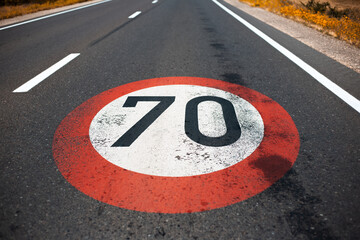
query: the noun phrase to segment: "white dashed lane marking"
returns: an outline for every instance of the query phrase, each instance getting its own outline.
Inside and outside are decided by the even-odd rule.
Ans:
[[[140,14],[141,14],[141,11],[138,11],[134,13],[127,18],[132,19],[136,17]]]
[[[36,76],[30,80],[13,91],[14,93],[18,93],[27,92],[47,78],[61,68],[74,59],[81,54],[79,53],[72,53],[67,56],[52,66]]]

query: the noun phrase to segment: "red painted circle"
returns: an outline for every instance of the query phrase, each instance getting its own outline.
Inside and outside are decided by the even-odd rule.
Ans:
[[[263,94],[239,85],[212,79],[189,77],[168,77],[145,80],[126,84],[106,91],[86,101],[70,113],[61,123],[56,131],[53,142],[53,155],[56,163],[63,176],[76,188],[91,197],[100,201],[123,208],[146,212],[177,213],[196,212],[209,210],[222,207],[242,201],[263,191],[283,176],[293,165],[297,157],[299,149],[299,136],[295,125],[288,113],[277,103]],[[252,104],[260,113],[264,123],[264,137],[260,145],[249,157],[230,167],[222,170],[207,174],[185,177],[164,177],[141,174],[121,168],[104,159],[92,146],[89,136],[89,127],[93,118],[102,108],[114,100],[126,94],[142,89],[162,85],[175,85],[173,84],[194,85],[209,87],[227,91],[244,99]]]

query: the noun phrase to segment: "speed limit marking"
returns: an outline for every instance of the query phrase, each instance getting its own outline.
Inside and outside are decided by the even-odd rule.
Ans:
[[[284,175],[291,167],[295,161],[299,150],[299,137],[296,127],[288,113],[273,100],[253,90],[234,84],[212,79],[189,77],[167,77],[133,82],[104,92],[86,101],[68,115],[61,123],[56,131],[53,144],[53,155],[59,169],[65,178],[75,187],[89,196],[105,203],[128,209],[147,212],[180,213],[206,211],[242,201],[263,191]]]
[[[192,176],[214,172],[231,166],[246,158],[257,148],[263,137],[264,128],[262,119],[258,111],[247,101],[231,93],[218,89],[201,86],[189,85],[162,85],[139,90],[122,96],[108,104],[96,114],[90,125],[89,137],[96,151],[105,159],[119,167],[139,173],[158,176],[177,177]]]

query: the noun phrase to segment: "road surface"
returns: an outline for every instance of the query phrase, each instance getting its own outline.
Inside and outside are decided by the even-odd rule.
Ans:
[[[4,239],[356,239],[360,232],[360,131],[360,117],[359,112],[323,85],[307,71],[300,67],[211,0],[120,0],[113,0],[104,3],[17,26],[0,30],[1,129],[0,196],[0,236]],[[267,189],[243,201],[207,211],[171,214],[131,210],[115,206],[96,200],[80,191],[67,181],[59,170],[53,155],[53,141],[56,130],[64,118],[77,107],[91,98],[107,90],[140,80],[178,76],[197,77],[215,79],[247,87],[272,99],[284,108],[291,117],[299,134],[300,147],[296,161],[289,171]],[[223,2],[218,2],[224,6],[329,79],[356,99],[360,99],[359,74],[325,56],[290,37]],[[73,57],[27,91],[13,91],[69,55]]]

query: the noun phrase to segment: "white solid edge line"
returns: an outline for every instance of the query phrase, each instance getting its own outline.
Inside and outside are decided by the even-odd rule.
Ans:
[[[359,113],[360,113],[360,101],[354,97],[323,75],[285,48],[272,39],[262,32],[245,20],[237,15],[217,1],[215,0],[211,0],[221,8],[232,16],[256,34],[289,59],[305,71],[314,78],[325,87],[332,92],[349,105]]]
[[[154,4],[158,2],[158,0],[154,0],[153,2],[152,0],[152,4]]]
[[[70,54],[52,66],[36,76],[13,91],[15,93],[27,92],[41,82],[54,73],[62,67],[71,61],[75,58],[81,54],[79,53],[74,53]]]
[[[138,11],[134,13],[127,18],[131,19],[137,17],[140,13],[141,15],[141,11]]]
[[[74,11],[82,9],[93,6],[104,3],[111,1],[113,0],[104,0],[104,1],[91,4],[83,6],[76,8],[71,9],[56,13],[52,14],[37,18],[26,21],[11,25],[0,28],[0,30],[4,30],[10,28],[11,28],[22,25],[33,22],[41,20],[55,16],[63,14]]]

